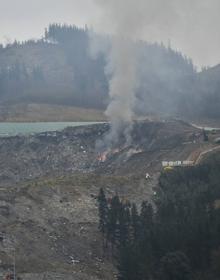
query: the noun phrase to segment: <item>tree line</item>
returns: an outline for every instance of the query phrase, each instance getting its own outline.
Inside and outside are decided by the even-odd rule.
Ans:
[[[43,70],[40,66],[34,66],[31,69],[27,67],[24,63],[19,63],[21,62],[17,61],[15,63],[9,66],[4,67],[0,67],[0,97],[3,97],[10,98],[11,95],[15,95],[15,98],[20,96],[26,92],[31,89],[35,90],[40,87],[39,86],[45,84],[45,78]]]
[[[46,84],[41,84],[40,92],[38,87],[35,92],[35,98],[48,97],[52,103],[56,100],[60,102],[88,107],[105,108],[108,101],[108,79],[105,74],[105,67],[106,63],[104,54],[100,54],[96,58],[92,58],[89,51],[90,45],[89,31],[87,27],[83,28],[79,28],[73,25],[50,24],[45,30],[43,37],[39,40],[31,40],[24,42],[17,41],[4,47],[0,46],[0,58],[1,68],[4,72],[18,62],[28,68],[39,67],[44,73]],[[166,91],[165,95],[171,90],[173,96],[177,88],[177,81],[190,75],[194,72],[194,67],[191,60],[163,44],[152,44],[144,42],[138,42],[137,47],[141,56],[140,59],[139,75],[141,80],[141,87],[138,91],[138,98],[143,100],[138,104],[145,104],[142,106],[137,106],[136,111],[145,113],[153,106],[147,105],[160,99],[156,95],[162,96],[161,90]],[[99,35],[104,44],[111,46],[111,38],[107,36]],[[15,90],[11,90],[11,95],[18,96]],[[2,74],[2,79],[7,84],[7,78]],[[172,82],[173,88],[168,87],[168,82]],[[33,59],[29,59],[33,54]],[[27,98],[31,95],[27,94]],[[10,59],[7,59],[8,55]],[[159,101],[158,106],[160,107]]]
[[[108,77],[105,76],[106,57],[104,53],[92,58],[89,51],[90,45],[90,37],[88,27],[80,28],[73,25],[57,24],[50,24],[46,29],[40,40],[29,40],[25,42],[15,41],[4,46],[0,45],[0,65],[1,76],[0,99],[4,95],[14,100],[30,102],[30,98],[48,103],[69,104],[82,107],[97,108],[104,109],[108,103]],[[220,87],[219,76],[216,71],[204,70],[202,74],[198,74],[192,60],[180,52],[173,49],[170,45],[166,46],[162,43],[153,43],[138,41],[136,45],[139,54],[138,65],[138,78],[140,81],[140,85],[137,89],[137,102],[134,109],[137,115],[155,114],[190,117],[198,117],[219,118],[220,95],[219,92]],[[29,69],[36,67],[40,68],[44,75],[45,83],[39,83],[29,82],[29,87],[23,84],[23,89],[18,80],[14,79],[9,90],[5,90],[7,84],[11,82],[5,73],[16,65],[17,61],[22,65]],[[104,45],[110,47],[112,37],[101,35],[95,34]]]
[[[199,280],[218,280],[220,275],[220,183],[220,156],[218,156],[204,165],[196,167],[183,168],[168,172],[163,172],[160,177],[158,191],[153,205],[146,201],[143,202],[139,208],[136,204],[128,201],[124,201],[117,195],[111,198],[107,197],[103,189],[100,189],[98,198],[99,214],[99,229],[102,235],[104,252],[108,253],[110,252],[117,265],[119,280],[152,280],[156,279],[165,280],[186,280],[190,279]]]

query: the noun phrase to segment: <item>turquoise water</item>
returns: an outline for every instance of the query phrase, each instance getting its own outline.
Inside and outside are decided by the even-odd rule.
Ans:
[[[7,136],[26,135],[35,133],[39,133],[49,131],[58,131],[70,126],[72,127],[88,125],[94,124],[97,122],[38,122],[34,123],[0,123],[0,137]]]

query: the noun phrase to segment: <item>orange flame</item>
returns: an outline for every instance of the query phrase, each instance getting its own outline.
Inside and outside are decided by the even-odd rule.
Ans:
[[[111,151],[106,151],[102,153],[98,156],[98,161],[103,162],[105,162],[107,159],[109,155],[113,155],[121,151],[117,148],[115,149],[114,149]]]
[[[104,152],[98,156],[98,160],[101,162],[105,162],[107,160],[108,152],[106,151]]]

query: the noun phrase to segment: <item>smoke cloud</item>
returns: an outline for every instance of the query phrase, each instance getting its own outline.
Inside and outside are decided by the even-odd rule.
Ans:
[[[134,116],[134,109],[136,98],[136,91],[139,85],[137,73],[138,49],[135,42],[139,37],[146,22],[145,11],[145,1],[141,0],[137,1],[129,0],[113,0],[109,1],[95,0],[101,9],[103,24],[105,24],[113,26],[114,32],[111,42],[111,47],[107,55],[107,60],[106,73],[109,78],[109,90],[110,102],[105,113],[111,123],[111,130],[104,140],[105,144],[110,148],[118,144],[119,139],[123,138],[127,145],[130,141],[130,134],[132,127],[132,120]]]
[[[103,141],[110,147],[116,145],[123,136],[128,144],[130,138],[131,126],[135,111],[154,111],[166,114],[175,113],[182,107],[183,102],[187,103],[187,101],[190,97],[191,92],[187,86],[193,84],[194,74],[194,69],[190,62],[187,65],[179,55],[174,56],[169,50],[162,52],[155,46],[152,58],[149,55],[141,54],[140,39],[144,40],[162,42],[172,42],[170,43],[189,55],[193,43],[198,54],[203,53],[202,57],[212,56],[212,52],[207,51],[207,37],[213,42],[212,46],[219,47],[219,37],[217,23],[219,20],[217,13],[220,4],[219,0],[212,0],[208,2],[205,0],[188,0],[184,1],[180,0],[171,0],[167,1],[161,0],[92,0],[98,8],[99,12],[94,25],[96,31],[106,31],[113,34],[110,40],[111,48],[107,47],[105,50],[105,56],[107,60],[106,74],[109,79],[109,90],[110,102],[106,111],[106,114],[111,123],[111,131]],[[103,47],[102,44],[96,44],[97,50]],[[194,55],[194,59],[198,61],[198,57]],[[188,95],[184,96],[185,91],[188,91]],[[158,57],[154,55],[158,53]],[[139,102],[135,101],[139,98]]]

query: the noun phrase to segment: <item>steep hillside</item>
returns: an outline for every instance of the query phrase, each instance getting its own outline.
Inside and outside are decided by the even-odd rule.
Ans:
[[[205,69],[201,72],[200,73],[199,75],[205,79],[209,80],[212,79],[214,81],[218,80],[220,75],[220,64],[219,64],[215,66],[210,68]]]
[[[29,41],[21,43],[16,42],[0,48],[0,103],[4,104],[19,103],[42,103],[73,106],[87,108],[104,109],[109,102],[108,89],[108,80],[105,74],[106,58],[105,52],[92,59],[90,55],[90,34],[88,28],[80,29],[74,26],[52,24],[46,30],[42,40],[34,41]],[[220,92],[219,66],[214,67],[197,73],[192,61],[180,53],[162,44],[152,44],[145,42],[135,42],[139,54],[138,67],[138,77],[141,83],[137,91],[137,101],[134,109],[138,116],[145,116],[150,113],[164,116],[175,116],[186,117],[190,119],[212,119],[219,120]],[[110,37],[95,34],[107,49],[111,45]]]
[[[74,26],[52,24],[46,30],[42,40],[19,43],[17,42],[0,49],[0,102],[16,102],[62,104],[93,108],[104,108],[108,101],[108,86],[107,79],[105,75],[105,54],[100,55],[96,58],[92,59],[89,54],[89,33],[88,29],[80,29]],[[161,112],[165,113],[170,112],[174,113],[173,108],[178,109],[179,96],[176,95],[181,84],[187,84],[195,72],[192,62],[181,54],[162,44],[151,44],[144,42],[137,42],[136,46],[140,55],[138,66],[139,74],[141,85],[138,91],[138,99],[141,100],[136,107],[137,114],[146,114],[146,112]],[[103,43],[108,46],[110,45],[110,38],[106,36],[99,36]],[[164,102],[164,96],[166,96],[166,102]]]
[[[143,199],[152,200],[162,167],[161,160],[185,160],[197,149],[214,145],[210,136],[210,143],[203,142],[203,132],[183,122],[170,121],[168,122],[135,122],[132,134],[132,142],[130,146],[119,145],[117,150],[110,151],[105,161],[100,160],[100,153],[95,147],[96,142],[109,130],[109,124],[99,124],[86,127],[67,128],[63,131],[54,133],[49,132],[25,137],[21,136],[0,138],[0,229],[0,273],[4,274],[13,269],[13,249],[15,249],[17,270],[18,276],[25,280],[34,279],[38,280],[49,279],[88,280],[115,279],[115,268],[113,267],[111,255],[103,255],[102,246],[102,241],[98,228],[97,205],[97,196],[100,186],[104,188],[109,198],[116,193],[121,197],[136,202],[139,206]],[[146,172],[150,173],[150,178],[146,180]]]
[[[25,180],[47,176],[56,176],[64,174],[73,174],[76,172],[95,172],[109,174],[144,174],[147,169],[160,170],[161,166],[161,161],[166,159],[175,160],[186,160],[192,150],[198,147],[198,143],[203,142],[203,135],[201,131],[187,124],[175,121],[161,122],[143,122],[135,123],[132,135],[132,143],[126,146],[122,143],[114,150],[109,153],[105,161],[99,159],[100,155],[103,151],[98,150],[96,146],[98,140],[102,139],[103,135],[109,130],[109,124],[100,124],[83,127],[68,128],[63,131],[49,132],[28,136],[4,137],[0,138],[0,177],[0,184],[25,181]],[[149,163],[152,162],[154,169]]]
[[[199,115],[208,118],[218,119],[219,121],[220,115],[220,65],[216,66],[203,71],[197,75],[197,78],[193,87],[193,91],[195,92],[195,99],[197,102],[199,109],[198,111]]]

